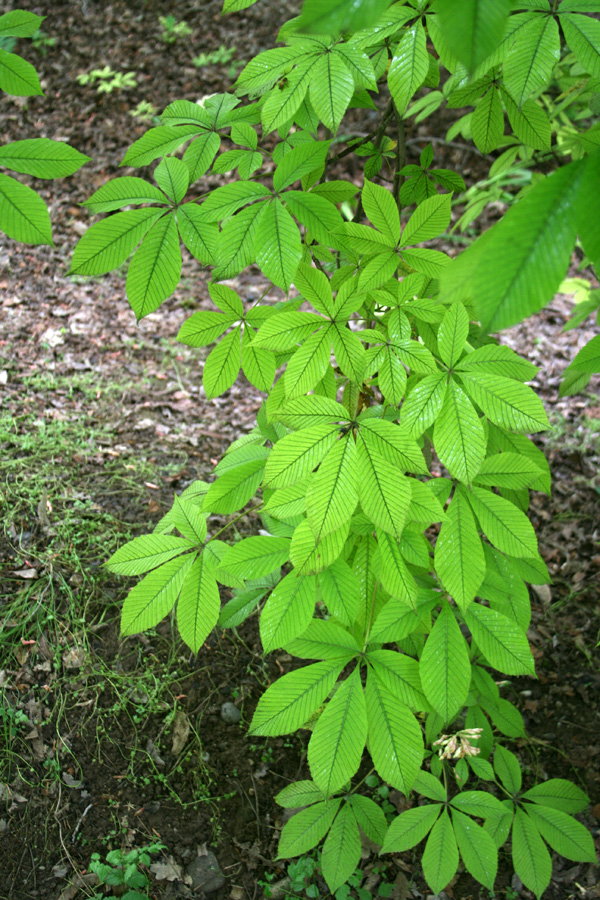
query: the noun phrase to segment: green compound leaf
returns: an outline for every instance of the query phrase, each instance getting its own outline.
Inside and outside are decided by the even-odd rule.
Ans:
[[[476,880],[485,886],[491,891],[496,877],[498,865],[498,854],[497,849],[490,835],[470,818],[457,810],[452,809],[452,822],[456,839],[461,856],[466,868]]]
[[[331,621],[313,619],[302,633],[300,637],[287,643],[284,648],[295,656],[307,659],[335,659],[343,657],[348,661],[360,653],[360,649],[354,637],[348,632]]]
[[[428,198],[419,205],[408,221],[403,231],[400,246],[404,247],[410,244],[417,244],[437,237],[444,232],[450,223],[451,209],[451,194],[444,194]]]
[[[465,389],[492,422],[502,428],[515,433],[526,433],[542,431],[550,427],[542,402],[530,387],[512,379],[501,376],[477,372],[472,374],[468,372],[460,375]]]
[[[179,206],[176,213],[178,227],[181,238],[189,252],[204,265],[214,264],[218,255],[220,240],[219,231],[217,225],[213,223],[207,223],[204,219],[201,209],[196,203],[191,202]]]
[[[333,326],[329,326],[310,336],[296,352],[288,364],[284,376],[284,383],[286,398],[290,400],[316,388],[328,370],[331,350],[331,330]]]
[[[296,181],[300,180],[303,176],[316,170],[320,170],[324,165],[330,145],[330,141],[312,141],[293,148],[287,153],[277,167],[273,176],[273,189],[278,192],[288,187]]]
[[[120,165],[138,167],[147,166],[157,158],[165,156],[185,143],[194,136],[202,133],[204,128],[191,124],[182,126],[162,125],[150,129],[129,147]]]
[[[434,444],[437,455],[453,477],[467,484],[471,483],[479,471],[485,455],[486,441],[483,426],[467,394],[454,380],[450,379],[441,411],[435,420],[434,433]]]
[[[301,808],[324,800],[325,798],[319,788],[312,781],[306,780],[295,782],[288,785],[274,797],[275,801],[281,806],[285,808]]]
[[[19,9],[15,9],[0,16],[0,36],[22,38],[32,37],[40,27],[45,17],[37,15],[27,11]]]
[[[358,468],[361,474],[359,481],[359,498],[364,512],[378,528],[391,534],[400,535],[404,527],[410,501],[410,480],[390,465],[389,461],[361,434],[356,445]]]
[[[532,805],[526,809],[542,836],[554,850],[562,856],[575,861],[595,863],[597,859],[592,835],[584,826],[562,811],[542,805]]]
[[[71,175],[91,159],[64,142],[42,138],[11,142],[0,147],[0,165],[19,173],[26,174],[40,178],[61,178]]]
[[[354,794],[349,796],[347,801],[352,808],[358,825],[368,838],[378,844],[383,844],[387,829],[387,823],[384,812],[379,805],[370,798],[358,794]]]
[[[420,726],[411,711],[378,681],[373,672],[369,670],[367,678],[366,698],[368,723],[368,746],[375,768],[382,779],[404,793],[409,792],[416,778],[423,759],[423,738]]]
[[[374,184],[366,179],[361,195],[362,202],[365,212],[372,224],[394,244],[399,243],[401,230],[398,208],[391,192],[382,186]]]
[[[339,212],[328,200],[312,192],[308,193],[301,191],[286,191],[284,198],[288,209],[307,230],[312,237],[324,245],[328,245],[332,234],[341,226],[342,220]]]
[[[404,115],[413,96],[425,80],[429,70],[429,61],[426,46],[425,32],[420,22],[407,29],[397,46],[388,71],[388,86],[398,112],[400,116]]]
[[[270,195],[270,191],[264,186],[251,181],[240,181],[226,184],[212,191],[202,203],[201,208],[203,217],[206,222],[217,222],[232,216],[236,211],[250,202],[262,199]]]
[[[451,368],[456,364],[462,354],[469,330],[469,317],[463,304],[458,302],[450,306],[440,324],[437,337],[439,351],[443,361]]]
[[[4,174],[0,174],[0,230],[13,240],[35,245],[44,244],[52,245],[52,239],[51,224],[47,208],[42,200],[33,189]]]
[[[333,893],[344,884],[353,873],[359,864],[361,856],[361,843],[359,831],[353,808],[350,804],[346,803],[342,807],[335,820],[324,843],[321,859],[322,872],[329,889]]]
[[[278,858],[289,858],[299,856],[314,848],[329,830],[341,803],[341,799],[337,798],[317,803],[301,811],[295,815],[285,824],[280,837],[278,849]]]
[[[204,555],[200,555],[189,570],[183,583],[177,607],[177,626],[182,639],[194,653],[198,653],[204,642],[218,622],[221,606],[218,586],[214,576],[214,570],[212,566],[206,563]]]
[[[494,751],[494,768],[497,775],[507,791],[515,797],[521,789],[522,778],[521,771],[521,767],[519,761],[515,755],[501,745],[497,744]]]
[[[277,648],[282,647],[305,632],[311,621],[315,607],[316,584],[314,576],[300,576],[295,572],[290,572],[274,589],[263,609],[260,619],[260,634],[264,653],[268,653]]]
[[[435,548],[435,567],[444,587],[463,611],[467,609],[484,580],[486,568],[483,546],[468,501],[462,492],[457,490],[448,508]]]
[[[471,72],[496,50],[504,35],[511,8],[510,0],[436,0],[435,9],[440,21],[439,25],[449,51]]]
[[[177,204],[182,200],[186,193],[189,185],[189,170],[183,161],[172,157],[167,157],[162,160],[154,171],[154,177],[158,185],[173,202]]]
[[[237,327],[226,335],[210,353],[204,365],[203,374],[203,385],[208,399],[221,395],[233,385],[239,372],[241,361],[241,329]]]
[[[188,169],[189,179],[189,183],[192,184],[208,171],[220,147],[221,140],[220,135],[214,132],[208,132],[199,135],[189,144],[184,153],[182,161]]]
[[[230,547],[224,557],[217,571],[217,577],[222,574],[244,581],[258,579],[269,575],[280,568],[289,559],[290,543],[288,538],[264,536],[253,536],[244,539]]]
[[[456,366],[456,372],[479,373],[502,376],[520,381],[531,381],[536,375],[539,369],[529,361],[518,356],[515,352],[505,345],[485,345],[467,354]]]
[[[472,298],[477,317],[486,331],[494,332],[510,326],[539,310],[554,295],[566,273],[576,234],[577,201],[585,169],[579,161],[560,168],[538,184],[496,224],[455,260],[442,275],[442,288],[452,296],[461,299]]]
[[[484,154],[490,153],[500,145],[504,130],[504,116],[499,91],[492,86],[478,103],[471,117],[471,125],[473,140],[477,148]]]
[[[463,706],[468,695],[471,679],[471,667],[467,645],[448,602],[444,601],[440,612],[426,642],[419,664],[419,669],[423,690],[428,700],[446,724],[451,722]]]
[[[315,111],[325,126],[335,134],[347,109],[354,92],[354,80],[344,61],[342,56],[334,53],[325,53],[318,58],[311,77],[310,90],[310,101]]]
[[[429,803],[422,806],[415,807],[394,818],[388,829],[381,852],[386,853],[392,852],[399,853],[416,846],[429,832],[437,820],[442,807],[441,803]]]
[[[531,95],[539,93],[550,81],[553,69],[560,58],[560,41],[558,24],[552,16],[537,15],[528,22],[518,35],[508,55],[503,67],[504,85],[519,108]]]
[[[319,583],[322,599],[326,606],[329,613],[348,626],[353,625],[358,613],[360,602],[360,586],[356,576],[347,564],[341,560],[337,560],[319,575]]]
[[[184,581],[194,561],[195,554],[190,553],[167,562],[152,571],[138,584],[133,588],[125,599],[121,617],[121,635],[129,635],[139,633],[158,624],[173,608]]]
[[[284,488],[294,484],[314,469],[334,443],[339,426],[331,423],[322,423],[309,430],[290,434],[277,442],[267,462],[264,479],[264,486],[275,488]]]
[[[158,308],[173,292],[178,285],[181,274],[182,260],[178,233],[174,213],[168,213],[153,226],[132,258],[128,271],[126,283],[127,298],[137,317],[138,321]]]
[[[592,17],[565,13],[560,14],[560,23],[569,46],[574,53],[580,65],[593,76],[600,77],[600,23]]]
[[[534,529],[526,515],[509,501],[484,488],[474,486],[468,495],[472,507],[483,531],[493,545],[502,552],[514,557],[521,558],[535,557],[537,553],[537,540]]]
[[[500,671],[515,675],[526,674],[535,675],[534,660],[525,634],[517,624],[498,611],[473,603],[465,613],[465,620],[477,644],[489,664]]]
[[[573,361],[569,364],[568,371],[574,371],[581,372],[589,375],[600,372],[600,334],[593,338],[578,352]]]
[[[356,446],[353,436],[349,434],[335,443],[322,462],[307,494],[307,516],[314,535],[317,540],[342,527],[352,516],[358,502],[357,484],[358,480]]]
[[[273,383],[276,372],[276,360],[274,354],[267,350],[254,347],[250,335],[249,329],[245,327],[242,339],[242,368],[247,379],[260,391],[269,392]]]
[[[265,134],[283,126],[291,120],[303,102],[314,74],[315,62],[316,57],[312,56],[301,61],[287,77],[287,84],[282,88],[278,85],[269,92],[262,107],[261,114],[262,123]]]
[[[323,713],[319,716],[308,746],[308,760],[313,780],[326,795],[332,795],[354,776],[360,765],[367,736],[367,716],[364,691],[361,683],[359,666],[352,673],[338,688],[332,698],[328,702]]]
[[[70,272],[87,275],[96,275],[105,274],[118,267],[128,258],[142,238],[162,215],[164,210],[149,208],[117,213],[91,226],[80,239],[74,251]],[[0,190],[2,184],[0,179]]]
[[[352,33],[370,27],[376,22],[389,4],[387,0],[306,0],[303,6],[298,28],[300,32],[330,35],[336,37],[342,32]]]
[[[564,779],[551,779],[533,787],[523,794],[523,798],[567,813],[576,813],[584,811],[589,803],[589,799],[583,791],[571,782]]]
[[[148,534],[143,535],[128,542],[118,549],[105,563],[105,567],[110,571],[116,574],[130,576],[142,574],[157,567],[185,551],[193,548],[196,544],[190,540],[169,535]]]
[[[256,260],[264,275],[285,291],[289,291],[302,255],[300,234],[296,225],[280,201],[276,199],[268,205],[259,221],[255,238]]]
[[[496,815],[503,816],[506,811],[500,800],[490,793],[486,791],[464,791],[451,799],[451,804],[454,808],[470,815],[485,819]]]
[[[215,342],[238,318],[209,310],[202,310],[195,313],[182,324],[177,336],[178,341],[191,347],[203,347]]]
[[[413,436],[417,437],[424,433],[437,418],[445,400],[447,385],[447,377],[441,373],[424,377],[409,394],[402,406],[401,411],[400,422]]]
[[[303,726],[322,704],[333,688],[339,674],[345,665],[345,661],[335,660],[315,663],[286,674],[273,683],[261,697],[253,717],[249,733],[266,736],[275,736],[292,732]]]
[[[513,826],[512,839],[512,856],[514,868],[524,885],[540,898],[550,883],[552,868],[551,859],[534,821],[522,809],[516,808]]]
[[[418,590],[414,577],[408,568],[403,558],[397,541],[389,535],[383,532],[378,535],[378,542],[380,554],[380,579],[385,589],[393,596],[401,600],[415,610]]]
[[[205,542],[207,534],[207,529],[206,516],[200,512],[198,506],[189,499],[183,496],[180,497],[176,495],[174,499],[173,507],[168,515],[171,522],[181,533],[187,540],[196,544]]]
[[[160,203],[165,206],[169,200],[158,188],[141,178],[133,176],[123,176],[111,180],[98,189],[89,199],[82,204],[94,213],[115,211],[123,206],[145,203]]]
[[[222,473],[209,489],[204,502],[203,509],[212,513],[223,514],[227,515],[244,508],[249,501],[254,497],[261,482],[265,464],[264,459],[255,459]]]
[[[417,713],[427,708],[428,704],[423,693],[417,660],[399,652],[381,649],[368,651],[367,658],[374,671],[377,681],[398,699],[403,704]]]
[[[459,858],[454,831],[447,810],[443,810],[441,815],[433,827],[426,844],[422,859],[423,873],[428,884],[434,893],[437,894],[450,882],[457,870]]]
[[[17,55],[0,48],[0,90],[13,96],[35,96],[44,94],[40,84],[39,78],[34,67],[28,62]]]

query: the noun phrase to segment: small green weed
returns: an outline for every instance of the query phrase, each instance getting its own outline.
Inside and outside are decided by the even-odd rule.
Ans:
[[[150,879],[143,869],[149,866],[152,854],[157,854],[166,847],[159,842],[145,847],[131,850],[127,852],[121,849],[113,850],[106,855],[106,862],[102,862],[99,854],[93,852],[89,866],[90,871],[97,875],[100,883],[108,888],[117,888],[109,894],[97,892],[93,895],[93,900],[111,900],[116,897],[122,900],[148,900],[147,890],[150,884]]]
[[[149,121],[153,119],[157,116],[158,110],[150,101],[140,101],[134,109],[129,111],[129,115],[141,122]]]
[[[39,29],[32,35],[32,43],[34,47],[41,55],[45,57],[49,49],[55,46],[57,38],[49,37],[43,30]]]
[[[192,30],[185,21],[178,22],[173,15],[159,16],[159,21],[162,28],[161,39],[167,43],[172,44],[178,41],[179,39],[184,38],[192,34]]]
[[[137,80],[135,72],[117,72],[107,65],[102,69],[94,69],[87,73],[83,73],[77,76],[77,82],[81,85],[95,84],[98,93],[111,93],[116,90],[127,90],[137,87]]]

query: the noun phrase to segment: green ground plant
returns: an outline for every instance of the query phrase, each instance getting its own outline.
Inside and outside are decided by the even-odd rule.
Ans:
[[[95,85],[98,93],[105,93],[109,94],[116,90],[127,90],[137,87],[137,80],[135,72],[128,72],[124,73],[113,70],[111,66],[107,65],[100,69],[94,69],[87,73],[83,73],[77,76],[77,82],[81,85]]]
[[[125,291],[138,319],[156,310],[180,283],[182,245],[212,271],[209,292],[215,309],[194,312],[177,337],[192,348],[214,346],[204,363],[203,382],[208,399],[228,391],[241,371],[266,396],[254,430],[233,443],[216,468],[213,483],[196,482],[180,495],[152,533],[124,544],[108,561],[111,573],[145,576],[125,598],[120,628],[125,636],[153,627],[173,611],[182,640],[196,653],[214,627],[237,626],[258,608],[264,653],[280,648],[306,662],[268,686],[253,715],[249,733],[268,738],[309,728],[308,778],[289,785],[276,798],[283,807],[300,810],[283,826],[278,857],[302,857],[322,842],[321,871],[332,894],[350,882],[361,859],[360,830],[387,853],[403,852],[424,841],[423,874],[434,894],[449,884],[461,862],[474,879],[493,891],[500,850],[511,835],[513,864],[524,885],[540,897],[551,880],[551,849],[576,862],[596,860],[591,835],[574,817],[589,801],[574,783],[554,778],[523,790],[521,763],[505,743],[526,736],[520,711],[500,693],[496,674],[536,676],[526,634],[531,614],[527,585],[550,580],[527,514],[530,490],[550,491],[549,464],[528,435],[549,427],[541,401],[527,384],[538,370],[490,335],[541,308],[562,283],[577,239],[592,266],[600,262],[600,232],[594,206],[600,182],[599,130],[592,117],[600,71],[600,5],[592,0],[511,3],[507,0],[417,0],[397,3],[306,0],[301,16],[279,30],[279,45],[248,62],[231,93],[170,103],[155,126],[127,149],[122,165],[153,168],[153,182],[130,174],[107,182],[85,204],[92,213],[113,213],[88,229],[73,254],[72,273],[99,277],[130,258]],[[441,106],[469,109],[453,128],[482,152],[532,173],[507,213],[455,259],[429,245],[451,226],[453,196],[465,190],[460,174],[436,166],[433,147],[424,147],[419,166],[406,165],[406,120],[421,121]],[[412,807],[388,821],[382,803],[364,794],[365,769],[408,797]],[[563,392],[581,391],[600,368],[598,335],[572,361]],[[350,142],[340,130],[348,108],[378,109],[380,122],[368,136]],[[267,287],[259,300],[249,304],[225,283],[252,264],[259,266]],[[352,151],[365,161],[363,185],[329,177],[334,164]],[[228,543],[221,536],[251,510],[260,514],[264,533]],[[208,171],[238,174],[216,190],[201,183]],[[253,0],[226,0],[225,12],[246,8]],[[219,584],[237,592],[221,610]],[[551,175],[542,166],[550,154],[559,163]],[[232,516],[228,524],[213,528],[211,516]],[[185,201],[190,185],[201,197]]]
[[[127,851],[119,849],[110,851],[106,856],[106,862],[102,862],[99,853],[93,853],[89,866],[89,870],[97,875],[100,885],[104,885],[107,889],[116,888],[109,894],[97,892],[93,895],[96,900],[105,900],[109,898],[124,900],[149,900],[147,891],[150,886],[150,880],[144,869],[150,865],[152,855],[156,854],[165,849],[165,844],[155,843],[145,847],[137,848]]]
[[[164,42],[172,44],[192,34],[192,30],[185,21],[178,22],[173,15],[159,16],[159,22],[161,26],[161,38]]]

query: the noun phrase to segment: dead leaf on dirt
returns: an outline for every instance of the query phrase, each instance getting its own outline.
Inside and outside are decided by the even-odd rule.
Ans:
[[[1,370],[0,373],[0,385],[6,385],[8,380],[8,374],[7,370]]]
[[[184,876],[181,866],[177,864],[172,856],[169,856],[166,862],[162,861],[156,862],[150,865],[150,870],[158,881],[184,881],[187,876]]]
[[[34,580],[38,578],[38,570],[32,567],[28,567],[20,570],[15,570],[11,573],[19,578],[29,580]]]
[[[94,873],[89,873],[83,876],[78,874],[73,876],[74,880],[61,893],[58,898],[58,900],[73,900],[81,890],[87,886],[98,884],[98,876]]]
[[[138,431],[142,430],[146,430],[154,427],[154,420],[149,418],[145,418],[137,422],[134,426],[134,430]]]
[[[62,656],[63,665],[68,669],[80,668],[86,662],[86,655],[84,649],[80,647],[72,647],[66,652]]]
[[[391,895],[392,900],[406,900],[411,894],[410,886],[407,877],[401,872],[399,872],[396,877],[394,883]]]
[[[187,715],[182,711],[178,711],[175,717],[173,727],[172,752],[175,756],[179,756],[188,739],[190,732],[190,724]]]

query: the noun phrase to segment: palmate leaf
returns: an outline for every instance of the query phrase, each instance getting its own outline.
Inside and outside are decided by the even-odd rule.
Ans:
[[[508,431],[526,433],[542,431],[550,427],[542,402],[531,388],[512,379],[481,372],[459,374],[465,389],[492,422]]]
[[[435,420],[434,433],[434,444],[437,455],[453,477],[469,485],[479,471],[485,455],[486,441],[483,426],[466,392],[451,377],[441,411]]]
[[[288,187],[296,181],[300,180],[303,176],[323,167],[330,145],[330,141],[311,141],[293,148],[283,158],[275,170],[273,177],[273,189],[278,192]]]
[[[229,278],[238,274],[255,260],[255,239],[258,225],[266,207],[265,202],[259,202],[243,209],[227,221],[219,236],[214,254],[216,266],[212,276],[214,280]]]
[[[531,805],[526,809],[542,836],[554,850],[562,856],[576,861],[596,863],[596,855],[592,836],[586,828],[570,816],[561,811],[541,805]]]
[[[391,650],[370,650],[367,655],[367,659],[375,674],[376,679],[403,704],[413,711],[418,712],[428,708],[428,703],[423,693],[419,671],[418,661],[406,655]]]
[[[252,181],[238,181],[226,184],[211,191],[201,205],[202,214],[205,221],[210,222],[217,222],[232,216],[238,209],[253,201],[260,200],[270,195],[269,189],[264,186]]]
[[[218,478],[210,487],[205,498],[203,509],[212,513],[223,514],[229,514],[244,508],[249,501],[255,494],[261,482],[265,464],[265,459],[255,459],[221,474]]]
[[[147,534],[131,540],[118,549],[105,563],[105,567],[110,571],[116,574],[132,576],[142,574],[164,563],[185,551],[193,548],[195,544],[188,539],[167,535]]]
[[[4,174],[0,174],[0,231],[4,232],[11,239],[35,245],[44,244],[52,245],[51,224],[47,208],[42,200],[33,189]]]
[[[512,842],[512,856],[514,868],[524,885],[540,898],[550,882],[552,869],[551,859],[534,821],[524,810],[517,808],[513,825]]]
[[[233,316],[209,310],[201,310],[195,313],[182,324],[177,336],[178,341],[191,347],[202,347],[207,346],[216,341],[236,320]]]
[[[316,583],[314,576],[300,576],[295,572],[291,572],[275,587],[263,609],[260,619],[260,634],[264,652],[268,653],[274,649],[282,647],[303,633],[309,625],[315,609]]]
[[[342,807],[333,823],[324,843],[321,858],[322,872],[329,889],[333,893],[346,882],[356,869],[361,857],[361,843],[359,831],[353,808],[350,804],[346,803]]]
[[[82,205],[95,213],[114,211],[124,206],[145,203],[160,203],[164,205],[168,204],[168,198],[155,186],[141,178],[133,176],[123,176],[109,181],[101,187],[86,201]]]
[[[347,109],[354,92],[354,80],[342,56],[338,54],[328,52],[321,55],[317,60],[311,77],[310,90],[310,101],[315,111],[325,126],[335,134]]]
[[[276,360],[274,354],[267,350],[254,347],[250,335],[250,329],[245,327],[242,338],[242,368],[247,379],[259,390],[268,392],[273,384],[276,372]]]
[[[307,338],[305,342],[294,354],[292,358],[288,363],[284,376],[285,395],[288,400],[295,398],[315,388],[324,376],[330,364],[331,344],[331,330],[334,326],[328,326]]]
[[[333,794],[349,781],[359,768],[367,736],[367,715],[365,697],[361,683],[359,667],[356,667],[350,676],[340,685],[320,716],[314,728],[308,747],[308,761],[313,780],[327,796]]]
[[[510,0],[437,0],[435,11],[439,18],[444,40],[452,54],[471,72],[482,62],[493,53],[503,38],[511,7]]]
[[[262,123],[265,134],[270,132],[284,125],[291,120],[301,105],[308,90],[314,72],[316,51],[314,55],[300,60],[293,70],[286,78],[287,82],[283,87],[277,86],[270,91],[262,107],[261,114]]]
[[[174,502],[169,515],[170,520],[173,524],[187,540],[194,544],[203,543],[207,535],[207,529],[206,516],[200,512],[199,507],[187,497],[175,495]]]
[[[155,626],[168,614],[175,604],[185,579],[195,559],[195,554],[191,553],[170,560],[148,574],[133,588],[125,599],[121,616],[121,635],[135,634]]]
[[[178,227],[181,238],[189,252],[204,265],[215,264],[219,247],[219,232],[216,224],[205,222],[200,207],[194,202],[179,205],[176,213]]]
[[[447,810],[444,810],[432,829],[423,852],[423,873],[428,884],[434,893],[438,894],[449,882],[453,877],[458,867],[459,857],[453,828]]]
[[[535,674],[534,660],[525,634],[517,624],[498,611],[473,603],[465,613],[465,620],[474,638],[489,664],[500,671],[513,675],[522,674]]]
[[[584,811],[589,803],[589,799],[584,792],[570,781],[554,778],[534,786],[522,795],[523,798],[566,813],[576,813]]]
[[[298,343],[305,340],[310,334],[325,324],[325,319],[313,313],[296,310],[281,312],[271,316],[261,327],[253,342],[256,347],[261,347],[278,352],[284,352],[295,349]]]
[[[379,536],[378,542],[380,554],[380,576],[383,586],[391,595],[403,601],[412,608],[416,610],[417,585],[413,575],[409,570],[403,558],[397,541],[389,535],[382,532]]]
[[[410,791],[421,765],[423,757],[423,736],[417,720],[407,707],[397,701],[396,696],[388,691],[376,678],[370,669],[367,678],[366,698],[368,723],[368,748],[375,767],[381,778],[405,794]]]
[[[177,626],[182,639],[194,653],[198,652],[206,639],[218,622],[221,607],[219,591],[212,566],[206,562],[203,553],[194,562],[189,570],[183,583],[177,606]]]
[[[458,361],[462,353],[469,330],[469,318],[463,303],[457,302],[450,306],[440,324],[437,337],[440,354],[443,360],[449,367],[453,367]]]
[[[264,478],[265,487],[284,488],[294,484],[314,469],[334,443],[339,428],[336,424],[324,423],[308,430],[290,434],[277,442],[267,462]]]
[[[327,246],[330,241],[331,234],[335,232],[342,225],[342,219],[340,214],[334,206],[324,198],[312,192],[294,191],[286,191],[284,199],[289,210],[317,241]]]
[[[5,37],[15,37],[20,38],[32,37],[40,27],[45,17],[20,9],[15,9],[0,16],[0,36]]]
[[[303,5],[299,26],[301,32],[324,34],[335,36],[342,32],[352,33],[371,26],[377,21],[388,5],[388,0],[307,0]]]
[[[280,837],[278,849],[278,858],[287,858],[299,856],[314,848],[329,830],[341,803],[341,798],[333,798],[312,805],[296,814],[285,824]]]
[[[496,877],[498,865],[498,855],[496,847],[490,835],[470,818],[457,810],[452,809],[452,823],[461,857],[467,869],[473,877],[491,891]]]
[[[90,275],[106,274],[120,265],[128,258],[142,238],[162,215],[164,210],[152,208],[146,208],[117,213],[91,226],[82,237],[75,248],[70,269],[71,273]]]
[[[485,576],[486,566],[482,543],[467,499],[461,491],[457,490],[448,508],[435,548],[435,567],[444,587],[462,610],[466,609],[474,598]]]
[[[202,126],[191,124],[178,126],[168,125],[157,126],[148,130],[144,135],[133,143],[128,149],[120,165],[138,167],[147,166],[156,159],[164,156],[182,145],[195,135],[201,134],[205,130]]]
[[[463,706],[468,695],[471,679],[471,668],[467,645],[448,602],[444,601],[440,612],[426,642],[419,664],[420,677],[424,692],[428,700],[445,723],[450,723]]]
[[[317,541],[314,536],[308,520],[304,519],[295,529],[290,550],[290,559],[296,569],[303,574],[316,574],[321,572],[337,560],[344,548],[348,536],[350,523],[348,522],[338,530]]]
[[[303,780],[298,782],[293,782],[280,791],[274,798],[277,803],[281,806],[288,809],[301,808],[325,800],[323,793],[312,781],[307,780]]]
[[[508,55],[503,68],[504,84],[519,108],[532,95],[540,92],[550,80],[553,69],[560,57],[560,41],[558,24],[552,16],[537,15],[520,31]]]
[[[464,299],[471,298],[482,328],[492,332],[508,327],[540,309],[554,295],[566,273],[576,233],[577,196],[585,173],[584,160],[560,168],[538,184],[495,225],[486,232],[442,273],[442,288],[453,298]]]
[[[534,149],[549,150],[551,145],[551,125],[548,115],[542,107],[535,100],[528,100],[519,108],[507,92],[503,90],[503,97],[511,126],[515,134],[521,142]]]
[[[504,117],[499,92],[495,87],[491,87],[477,105],[471,117],[471,127],[473,140],[477,148],[484,154],[488,154],[497,148],[501,142],[504,130]]]
[[[359,419],[361,436],[365,443],[390,463],[403,471],[408,471],[419,474],[429,474],[422,451],[414,439],[405,433],[403,429],[385,419],[375,418],[361,415]]]
[[[571,14],[565,12],[560,15],[560,23],[565,35],[566,40],[581,66],[593,76],[600,77],[600,22],[590,16]]]
[[[589,375],[600,372],[600,335],[597,335],[588,342],[577,354],[566,370],[580,372]]]
[[[40,83],[39,78],[34,67],[28,62],[17,55],[0,48],[0,90],[13,96],[29,96],[44,95]]]
[[[367,442],[361,432],[357,442],[357,461],[361,476],[359,480],[359,497],[363,510],[378,528],[391,534],[400,535],[404,527],[410,500],[410,481],[393,467],[389,463],[374,447]]]
[[[367,216],[374,226],[388,238],[394,244],[400,240],[400,219],[397,205],[391,192],[384,187],[365,180],[361,196],[363,207]]]
[[[397,46],[388,71],[388,85],[399,115],[404,115],[413,96],[425,80],[429,69],[429,64],[426,46],[425,32],[420,22],[407,29]]]
[[[320,659],[325,660],[343,658],[348,662],[353,658],[359,655],[360,649],[355,639],[348,631],[328,620],[313,619],[299,637],[286,643],[285,649],[294,655],[306,659]]]
[[[159,164],[154,171],[154,177],[158,185],[171,200],[173,202],[177,204],[183,199],[189,185],[189,172],[187,167],[183,161],[172,157],[165,157]]]
[[[260,699],[252,720],[249,733],[264,736],[275,736],[292,732],[303,726],[331,692],[339,674],[345,665],[345,661],[334,660],[315,663],[282,676],[267,689]]]
[[[174,213],[169,213],[155,223],[132,258],[128,271],[126,283],[127,298],[137,317],[138,321],[158,308],[173,292],[178,285],[181,274],[182,260],[179,239]]]
[[[240,326],[229,332],[211,352],[205,362],[203,372],[203,385],[208,399],[221,395],[233,385],[239,372],[241,361],[241,331]]]
[[[356,446],[353,435],[349,434],[336,442],[323,460],[307,494],[307,515],[316,540],[342,527],[351,517],[358,502],[357,484],[358,480]]]
[[[401,424],[415,437],[422,435],[437,418],[445,400],[447,385],[447,377],[441,373],[424,377],[408,395],[402,406],[400,420]]]
[[[370,798],[357,794],[350,795],[347,801],[352,808],[357,822],[361,829],[368,838],[378,844],[383,844],[387,829],[387,823],[384,812],[379,805]]]
[[[63,141],[56,141],[44,138],[39,138],[12,142],[0,147],[0,165],[16,172],[40,178],[60,178],[68,176],[75,172],[90,159]]]
[[[444,194],[428,198],[419,205],[408,221],[403,231],[400,246],[404,247],[410,244],[417,244],[438,237],[449,226],[451,213],[451,194]]]
[[[279,569],[289,558],[290,542],[287,538],[263,536],[253,536],[244,539],[229,548],[217,571],[217,577],[223,575],[233,577],[243,581],[257,579],[266,576]]]
[[[437,820],[443,806],[439,803],[429,803],[424,805],[412,808],[393,819],[388,829],[381,852],[386,853],[392,852],[399,853],[416,846],[428,833]]]
[[[334,400],[327,397],[315,395],[308,395],[286,402],[284,406],[274,412],[270,421],[277,421],[295,430],[310,428],[319,423],[348,422],[348,414],[345,408]]]
[[[350,627],[354,622],[358,613],[360,602],[360,586],[356,576],[346,562],[342,560],[336,560],[319,575],[319,582],[321,597],[327,608],[328,612]]]
[[[493,545],[499,550],[511,556],[519,558],[535,557],[537,553],[537,539],[533,527],[526,515],[509,501],[484,488],[474,486],[468,494],[469,500],[482,529]]]
[[[485,345],[469,353],[456,366],[456,372],[479,373],[498,375],[520,381],[531,381],[539,370],[530,361],[518,356],[515,352],[505,345]]]
[[[403,601],[397,598],[393,598],[388,601],[379,614],[371,630],[369,639],[370,643],[378,644],[401,640],[417,631],[421,632],[425,630],[423,626],[425,621],[431,617],[429,613],[424,614],[422,610],[414,610]]]
[[[289,291],[302,255],[300,234],[294,222],[280,201],[276,199],[267,206],[259,221],[255,238],[256,260],[264,275],[285,291]]]
[[[192,184],[208,171],[220,147],[221,139],[219,134],[213,131],[200,134],[189,144],[184,153],[182,161],[186,166],[188,170],[190,184]]]

